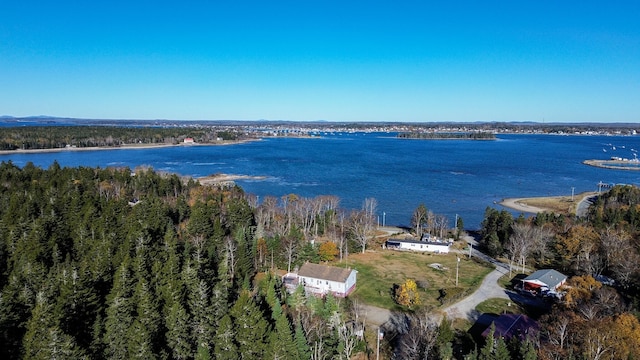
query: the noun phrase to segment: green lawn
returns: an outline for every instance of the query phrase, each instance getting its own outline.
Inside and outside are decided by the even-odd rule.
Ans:
[[[456,254],[432,254],[408,252],[400,252],[391,250],[363,253],[349,256],[347,264],[358,271],[356,289],[352,296],[367,304],[389,309],[404,309],[393,302],[392,291],[394,284],[401,284],[407,279],[413,279],[419,284],[427,284],[426,290],[421,290],[420,294],[423,305],[436,308],[441,306],[438,300],[440,294],[439,289],[456,287]],[[472,292],[478,287],[482,280],[493,268],[461,256],[458,271],[458,286],[467,292]],[[435,263],[440,264],[442,269],[436,269],[430,266]]]
[[[494,314],[499,315],[505,313],[512,313],[517,314],[525,312],[519,305],[508,299],[494,298],[490,298],[477,305],[476,310],[481,313],[486,314]]]

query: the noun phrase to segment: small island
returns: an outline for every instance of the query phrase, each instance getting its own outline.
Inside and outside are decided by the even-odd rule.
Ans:
[[[407,132],[403,133],[399,133],[396,137],[403,139],[414,139],[437,140],[495,140],[496,138],[495,134],[491,132]]]

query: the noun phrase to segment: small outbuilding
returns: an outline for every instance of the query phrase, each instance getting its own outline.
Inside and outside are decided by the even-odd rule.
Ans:
[[[285,286],[290,292],[294,291],[301,284],[307,293],[323,296],[330,293],[337,297],[345,297],[355,290],[357,270],[352,269],[309,263],[308,262],[301,266],[297,273],[287,273],[283,278],[283,282]]]
[[[544,294],[548,292],[556,293],[559,288],[566,283],[567,276],[553,269],[542,269],[535,272],[523,279],[523,290],[536,294]]]

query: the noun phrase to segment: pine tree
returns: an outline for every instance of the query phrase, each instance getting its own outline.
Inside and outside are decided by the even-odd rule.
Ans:
[[[267,340],[268,324],[259,308],[247,291],[242,291],[239,297],[230,310],[230,314],[233,320],[235,330],[237,335],[236,339],[238,346],[238,350],[241,359],[253,359],[262,358],[265,351]]]
[[[494,337],[495,329],[495,325],[493,322],[490,327],[490,330],[488,334],[485,338],[486,343],[482,348],[479,355],[479,360],[495,360],[494,356],[495,346],[496,339]]]
[[[281,314],[278,319],[276,319],[275,327],[269,334],[270,339],[269,346],[268,357],[276,359],[287,359],[296,360],[300,358],[288,320],[285,314]]]
[[[496,341],[496,345],[495,346],[493,359],[498,360],[510,360],[511,356],[506,343],[502,337],[498,337]]]
[[[538,358],[536,349],[535,349],[533,341],[529,338],[528,338],[524,340],[526,341],[520,343],[520,345],[518,349],[519,359],[524,360],[535,360]]]
[[[61,315],[60,327],[65,333],[73,336],[80,346],[88,349],[92,341],[92,333],[86,330],[92,328],[94,324],[100,304],[100,301],[95,289],[92,285],[86,278],[86,273],[79,272],[75,267],[65,264],[61,266],[57,280],[59,284],[59,293],[57,297],[56,312]]]
[[[234,341],[236,336],[231,318],[228,314],[225,314],[220,321],[216,331],[214,346],[214,354],[216,360],[235,360],[239,358],[238,349]]]
[[[294,339],[299,357],[300,360],[309,360],[311,357],[311,353],[308,342],[305,336],[304,331],[300,322],[301,321],[296,322]]]
[[[126,338],[127,340],[127,351],[128,353],[127,358],[136,359],[156,359],[156,355],[154,353],[152,336],[149,330],[144,326],[140,320],[135,319],[133,323],[128,330]]]
[[[165,335],[166,341],[171,351],[172,358],[179,360],[191,358],[193,351],[193,347],[191,335],[189,331],[189,320],[187,312],[180,302],[176,301],[172,301],[167,313],[166,320],[166,325],[167,331]]]
[[[209,304],[210,292],[206,281],[198,278],[198,269],[190,261],[185,264],[183,271],[183,279],[187,292],[187,300],[190,317],[190,328],[192,332],[191,336],[196,345],[196,357],[209,357],[212,345],[210,342],[214,335],[214,323]]]
[[[129,357],[127,352],[128,346],[127,340],[129,335],[129,330],[133,323],[135,305],[132,298],[133,282],[132,275],[129,266],[130,260],[126,257],[115,274],[114,281],[112,290],[107,299],[107,304],[105,324],[105,357],[110,358],[123,359]]]
[[[78,346],[73,338],[62,331],[58,326],[54,308],[46,297],[43,292],[39,292],[37,298],[37,303],[27,327],[27,332],[24,338],[24,357],[28,359],[76,359],[85,357],[84,351]]]
[[[137,282],[133,299],[136,304],[136,318],[129,331],[130,335],[129,347],[131,355],[137,358],[154,358],[159,347],[158,340],[160,323],[161,323],[158,304],[156,296],[150,292],[148,282],[143,278],[139,278]]]

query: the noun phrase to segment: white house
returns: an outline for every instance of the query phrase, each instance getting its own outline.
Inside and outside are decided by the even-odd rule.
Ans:
[[[282,278],[285,285],[290,292],[295,291],[298,285],[303,285],[307,293],[311,293],[322,296],[331,293],[335,296],[340,297],[347,297],[355,288],[357,271],[353,269],[336,267],[310,263],[306,263],[295,273],[288,273]]]
[[[444,253],[445,254],[449,252],[451,243],[444,241],[420,241],[416,240],[396,239],[390,239],[385,242],[385,249],[417,251],[422,252]]]

